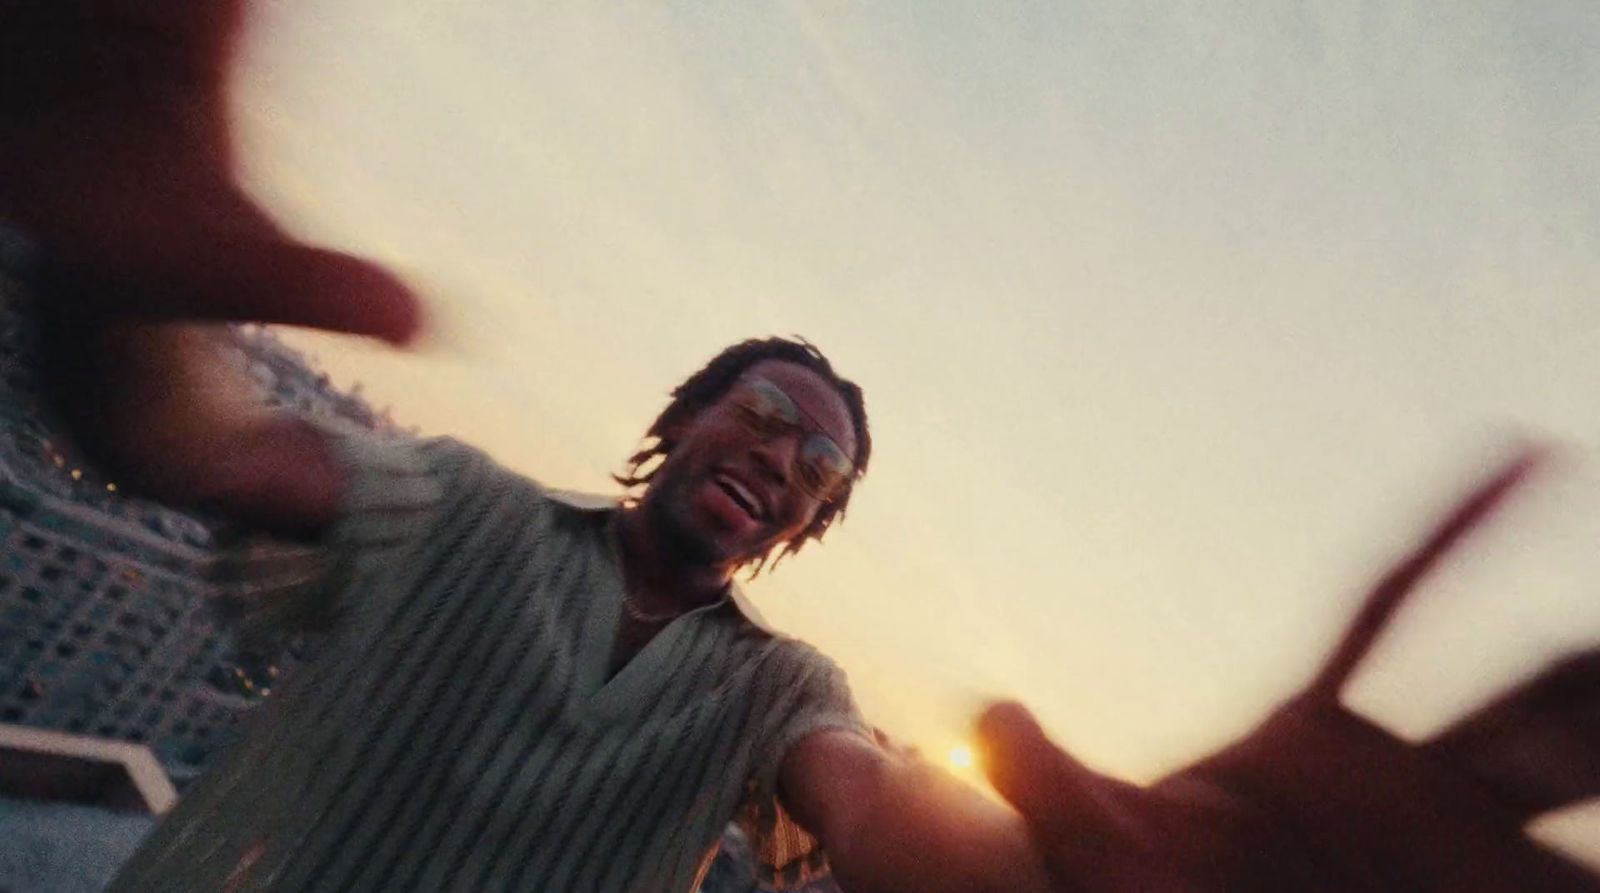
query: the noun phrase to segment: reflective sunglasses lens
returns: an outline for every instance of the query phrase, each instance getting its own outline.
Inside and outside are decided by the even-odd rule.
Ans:
[[[852,465],[841,449],[832,439],[824,435],[814,435],[806,439],[797,462],[804,470],[802,477],[813,491],[813,495],[825,498],[835,492],[849,479],[853,470]]]
[[[770,400],[770,396],[752,389],[740,395],[736,406],[736,417],[747,429],[760,436],[772,436],[788,429],[793,424],[786,419],[783,407]]]
[[[748,391],[760,405],[764,414],[780,419],[791,424],[798,424],[800,419],[799,410],[787,393],[773,383],[761,378],[753,378],[748,381]]]

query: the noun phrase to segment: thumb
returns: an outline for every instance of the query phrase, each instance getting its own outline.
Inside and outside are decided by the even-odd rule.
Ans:
[[[400,345],[413,341],[423,328],[423,313],[417,297],[403,281],[379,265],[346,253],[310,246],[270,233],[205,238],[202,244],[160,246],[163,250],[138,253],[113,263],[66,263],[55,268],[51,291],[73,309],[111,320],[143,320],[246,321],[284,324],[373,337]]]
[[[218,257],[211,268],[196,270],[196,276],[217,276],[217,282],[195,281],[212,312],[201,314],[215,318],[288,324],[373,337],[401,345],[412,341],[423,328],[422,307],[412,290],[394,274],[376,263],[347,254],[287,240],[255,245],[243,245]]]
[[[1128,841],[1133,830],[1130,799],[1138,794],[1132,786],[1092,771],[1052,743],[1029,711],[1017,703],[1004,703],[991,706],[980,718],[978,728],[986,774],[997,790],[1020,812],[1037,835],[1060,846],[1071,840],[1089,846]]]

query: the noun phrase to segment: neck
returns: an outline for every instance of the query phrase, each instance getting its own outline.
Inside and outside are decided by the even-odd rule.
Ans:
[[[685,611],[721,600],[735,568],[685,560],[681,551],[673,548],[653,531],[643,508],[636,505],[618,510],[612,520],[628,594],[638,604],[666,609],[673,608]]]

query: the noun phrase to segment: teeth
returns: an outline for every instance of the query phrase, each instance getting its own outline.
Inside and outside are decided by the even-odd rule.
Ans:
[[[719,482],[728,489],[743,503],[742,507],[754,516],[759,514],[759,502],[754,493],[739,482],[726,476],[719,476]]]

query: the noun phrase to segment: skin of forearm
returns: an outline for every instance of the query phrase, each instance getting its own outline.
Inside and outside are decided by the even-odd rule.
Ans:
[[[1022,818],[931,765],[897,757],[883,760],[863,786],[859,809],[853,810],[851,827],[837,830],[827,845],[836,878],[847,893],[938,893],[943,890],[952,893],[1043,893],[1051,888]]]

